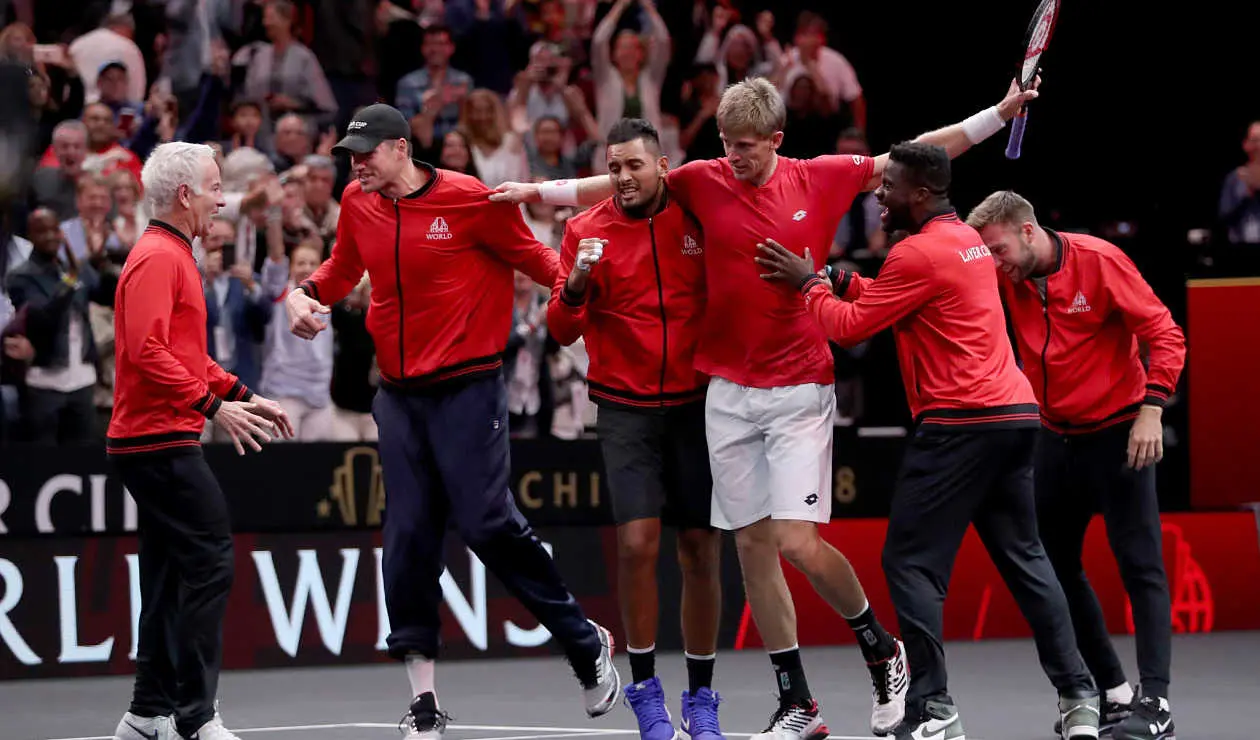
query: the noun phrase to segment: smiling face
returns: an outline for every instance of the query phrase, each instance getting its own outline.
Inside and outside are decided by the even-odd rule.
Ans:
[[[1003,223],[995,223],[984,227],[980,232],[982,238],[992,255],[997,269],[1003,273],[1013,282],[1019,283],[1032,275],[1037,265],[1037,258],[1032,245],[1032,238],[1036,227],[1033,223],[1026,222],[1017,226]]]
[[[885,168],[881,185],[875,192],[876,199],[883,208],[880,217],[881,223],[885,231],[890,234],[900,230],[913,230],[917,227],[912,214],[913,203],[917,193],[921,189],[908,178],[904,166],[897,162],[891,160]]]
[[[205,157],[200,160],[200,187],[198,192],[187,186],[181,186],[179,198],[186,203],[191,213],[192,221],[192,232],[189,236],[205,238],[212,228],[213,218],[226,203],[223,193],[219,167],[214,158]]]

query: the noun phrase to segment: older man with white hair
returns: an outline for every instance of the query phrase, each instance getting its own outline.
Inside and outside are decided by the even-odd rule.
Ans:
[[[214,706],[222,651],[222,626],[233,575],[232,541],[226,500],[201,451],[200,438],[206,419],[212,419],[243,455],[245,444],[257,451],[276,434],[292,437],[293,431],[285,412],[274,402],[256,395],[207,356],[207,310],[201,279],[192,252],[192,239],[207,237],[213,217],[224,204],[219,169],[210,146],[179,142],[157,146],[143,168],[142,180],[153,218],[129,255],[116,292],[115,334],[116,372],[114,406],[106,444],[108,455],[136,502],[139,516],[141,613],[132,704],[116,728],[115,740],[240,740],[224,727]]]

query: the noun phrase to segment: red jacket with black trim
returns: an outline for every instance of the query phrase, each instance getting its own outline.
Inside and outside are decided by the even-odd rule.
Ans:
[[[365,324],[374,341],[381,381],[399,390],[432,390],[436,385],[499,373],[511,328],[514,268],[542,285],[553,285],[559,265],[557,253],[534,238],[518,205],[488,201],[491,190],[473,177],[416,162],[430,174],[427,184],[410,196],[395,199],[364,192],[355,180],[344,189],[335,243],[330,258],[299,288],[326,306],[342,300],[368,274],[373,289]]]
[[[130,252],[120,277],[115,299],[115,364],[114,405],[106,442],[108,454],[131,454],[198,446],[205,420],[214,416],[223,400],[241,401],[250,399],[253,393],[207,355],[207,313],[203,283],[187,237],[168,224],[153,219]]]
[[[1184,367],[1186,349],[1184,334],[1128,256],[1112,244],[1093,236],[1047,231],[1059,254],[1055,270],[1045,277],[1045,297],[1032,278],[1016,284],[1003,274],[999,282],[1009,315],[1019,358],[1038,398],[1045,427],[1063,433],[1088,432],[1134,418],[1143,403],[1162,407],[1175,388]],[[1149,348],[1149,368],[1144,367],[1140,344]]]
[[[590,360],[588,375],[589,394],[596,403],[636,409],[669,407],[703,399],[708,378],[694,368],[694,355],[700,335],[704,309],[705,284],[703,242],[699,226],[677,203],[667,202],[659,212],[648,218],[631,218],[610,198],[568,221],[562,243],[560,267],[548,309],[548,330],[561,345],[570,345],[583,335]],[[565,284],[576,260],[578,244],[584,238],[607,239],[601,260],[592,267],[585,293],[570,295]]]
[[[892,326],[910,409],[921,428],[969,430],[980,428],[1036,428],[1040,426],[1035,397],[1026,377],[1020,372],[1006,330],[993,261],[979,234],[950,211],[928,221],[917,233],[894,245],[875,280],[841,272],[833,289],[815,275],[802,286],[808,307],[831,340],[847,348],[866,340],[883,329]]]

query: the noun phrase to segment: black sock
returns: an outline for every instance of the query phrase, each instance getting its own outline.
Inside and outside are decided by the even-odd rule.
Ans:
[[[687,654],[686,661],[689,683],[689,694],[694,697],[700,688],[711,688],[715,662],[715,654],[699,657]]]
[[[774,667],[781,703],[786,704],[807,705],[812,698],[810,692],[802,665],[799,647],[787,650],[771,653],[770,658]]]
[[[632,682],[637,683],[649,680],[655,676],[655,645],[640,653],[635,649],[628,648],[629,661],[631,666],[632,676]]]
[[[876,618],[872,609],[869,605],[857,616],[846,620],[855,633],[863,657],[869,663],[874,663],[892,658],[895,653],[895,642],[891,635],[882,627]]]

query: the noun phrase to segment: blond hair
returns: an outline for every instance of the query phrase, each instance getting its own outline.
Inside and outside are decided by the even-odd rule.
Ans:
[[[1037,224],[1034,207],[1029,201],[1013,191],[996,191],[988,196],[969,213],[966,224],[979,231],[990,225],[998,225],[1017,226],[1026,222]]]
[[[769,138],[784,128],[787,114],[785,105],[778,90],[765,78],[754,77],[729,86],[723,94],[717,110],[717,120],[720,130],[726,135],[739,135],[750,134],[763,138]]]

